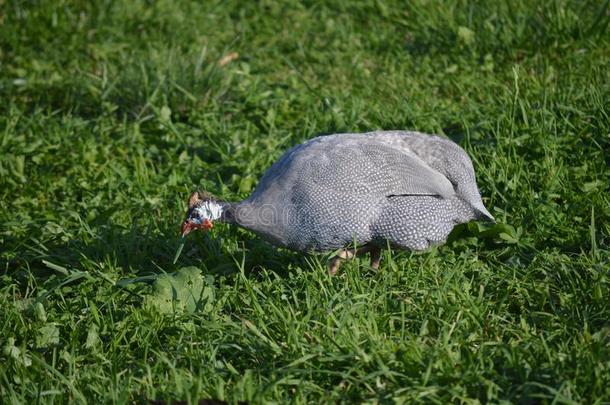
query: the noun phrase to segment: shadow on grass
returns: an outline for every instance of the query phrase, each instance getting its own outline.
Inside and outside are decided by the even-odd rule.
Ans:
[[[219,225],[210,233],[194,232],[183,241],[179,235],[178,224],[170,224],[163,228],[152,229],[135,224],[128,228],[111,223],[109,218],[100,218],[97,224],[81,227],[78,235],[57,235],[52,239],[38,240],[33,226],[26,234],[31,236],[27,238],[9,235],[4,238],[6,248],[4,270],[24,282],[32,275],[39,279],[44,279],[57,272],[57,268],[71,269],[89,272],[96,271],[108,274],[113,274],[113,278],[171,273],[183,267],[196,266],[206,275],[230,276],[242,272],[249,277],[257,277],[264,268],[282,278],[288,277],[293,268],[312,268],[309,255],[275,247],[249,232],[226,225]],[[547,244],[543,247],[530,245],[527,239],[520,239],[513,228],[504,224],[486,225],[471,223],[456,226],[447,241],[447,247],[456,251],[471,249],[494,252],[494,257],[508,263],[517,263],[521,266],[528,266],[542,250],[551,249],[570,254],[579,253],[576,246]],[[173,263],[181,242],[185,244],[178,259]],[[318,255],[321,264],[325,262],[323,255]]]
[[[263,268],[286,278],[293,268],[311,268],[310,255],[275,247],[252,234],[237,228],[221,225],[211,233],[195,232],[182,241],[179,235],[177,225],[154,230],[136,225],[127,228],[111,224],[93,226],[92,231],[67,238],[60,235],[52,239],[42,241],[33,236],[26,239],[14,236],[6,236],[4,240],[7,248],[5,272],[25,281],[31,275],[40,279],[44,279],[57,272],[57,268],[113,273],[119,277],[152,275],[173,272],[182,267],[194,266],[211,275],[232,275],[243,271],[247,276],[256,277]],[[466,225],[459,225],[452,232],[447,243],[454,250],[473,248],[467,238],[473,238],[486,249],[497,250],[500,242],[495,234],[486,235],[482,232],[473,230]],[[183,241],[185,246],[175,263],[176,252]],[[320,262],[324,264],[325,256],[319,255]],[[37,235],[32,231],[28,235]]]
[[[5,237],[5,243],[13,253],[13,259],[7,254],[4,268],[6,273],[24,281],[32,275],[38,279],[45,279],[56,273],[58,268],[114,273],[119,277],[131,275],[152,275],[172,272],[182,267],[193,266],[201,269],[205,274],[218,275],[232,275],[240,272],[242,267],[244,272],[249,275],[256,275],[262,267],[283,277],[287,275],[291,266],[305,265],[304,255],[283,249],[278,249],[254,236],[244,238],[245,234],[235,238],[236,229],[228,229],[216,234],[194,233],[187,238],[183,250],[175,264],[174,259],[181,240],[176,228],[172,227],[155,231],[134,225],[127,229],[116,225],[104,225],[95,228],[95,233],[63,240],[59,237],[53,240],[39,241],[33,236],[26,239],[11,236]]]

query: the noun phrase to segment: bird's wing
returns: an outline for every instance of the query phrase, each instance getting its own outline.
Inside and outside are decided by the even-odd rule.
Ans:
[[[351,193],[372,194],[381,196],[404,195],[435,195],[448,198],[456,193],[452,184],[443,174],[432,168],[414,153],[406,149],[399,149],[374,142],[358,143],[345,142],[328,149],[319,149],[315,155],[308,156],[300,177],[300,182],[312,182],[332,192],[339,193]]]

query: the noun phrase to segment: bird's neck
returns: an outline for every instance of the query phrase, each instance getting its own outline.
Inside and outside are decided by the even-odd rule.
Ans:
[[[218,221],[231,224],[238,224],[236,217],[236,210],[238,203],[231,202],[225,201],[217,201],[219,212],[220,210],[220,216],[218,219]]]
[[[264,213],[265,210],[247,200],[239,202],[235,202],[219,201],[222,211],[219,220],[221,222],[237,225],[243,228],[256,232],[260,224],[265,222]]]
[[[233,224],[257,234],[273,244],[281,246],[286,246],[286,223],[291,221],[291,212],[287,210],[282,211],[271,205],[261,205],[253,202],[249,199],[239,202],[235,202],[217,201],[222,207],[222,211],[218,221],[226,223]]]

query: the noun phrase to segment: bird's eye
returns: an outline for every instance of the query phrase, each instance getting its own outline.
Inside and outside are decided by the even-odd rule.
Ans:
[[[202,222],[202,220],[200,214],[197,210],[192,210],[189,214],[188,216],[189,220],[193,222],[198,224]]]

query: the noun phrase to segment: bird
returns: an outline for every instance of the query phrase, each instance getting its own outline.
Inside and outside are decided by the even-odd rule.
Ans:
[[[302,253],[335,252],[328,264],[329,273],[335,275],[343,261],[368,253],[372,269],[379,269],[382,249],[386,248],[422,251],[445,242],[455,225],[476,220],[496,222],[484,205],[477,185],[472,160],[459,145],[445,137],[412,131],[397,130],[326,135],[315,137],[286,151],[264,174],[250,196],[241,202],[228,202],[207,192],[195,191],[189,196],[187,213],[181,229],[183,238],[193,230],[210,230],[216,222],[234,224],[251,231],[272,244]]]

